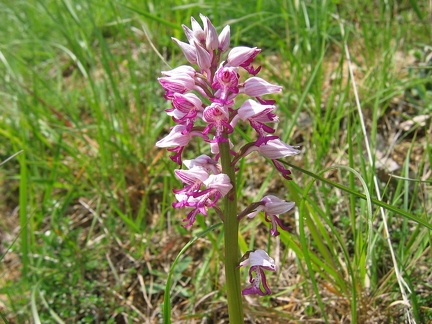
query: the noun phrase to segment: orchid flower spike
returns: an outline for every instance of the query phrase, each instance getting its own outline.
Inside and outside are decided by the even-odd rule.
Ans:
[[[219,34],[209,18],[200,14],[202,24],[192,17],[190,27],[182,25],[187,41],[171,38],[180,48],[189,64],[161,72],[162,76],[157,79],[165,92],[164,97],[171,105],[165,111],[175,124],[166,136],[158,141],[155,145],[174,153],[169,157],[181,167],[174,171],[174,176],[182,182],[182,187],[173,190],[177,201],[171,205],[175,208],[189,209],[182,225],[187,228],[193,225],[198,214],[207,216],[209,209],[213,209],[226,226],[235,229],[238,221],[245,217],[252,218],[263,210],[267,222],[271,223],[270,233],[274,236],[279,235],[278,229],[291,230],[281,222],[279,217],[293,208],[295,204],[268,194],[260,200],[251,204],[236,217],[236,173],[239,169],[235,165],[240,159],[255,151],[271,161],[284,178],[289,179],[291,173],[279,159],[296,155],[300,153],[298,149],[283,142],[271,125],[280,121],[275,113],[276,107],[275,100],[263,96],[278,94],[282,91],[282,87],[257,76],[262,68],[253,62],[262,49],[255,47],[238,46],[230,49],[230,27],[226,26]],[[243,295],[256,294],[262,296],[271,294],[264,271],[276,271],[275,261],[263,250],[249,251],[238,266],[249,266],[249,282],[251,286],[242,290]],[[257,133],[254,139],[239,149],[234,136],[237,124],[242,122],[242,127],[250,125]],[[226,237],[226,259],[230,260],[237,257],[238,244],[237,229]],[[194,149],[203,149],[210,155],[202,155],[182,162],[183,151],[190,146]],[[224,212],[219,205],[219,201],[226,196]],[[232,263],[227,263],[227,273],[235,270]],[[193,146],[188,143],[198,138],[201,143]],[[233,291],[240,297],[240,290],[229,288],[228,291]],[[234,287],[233,283],[228,280],[227,286]],[[186,168],[180,169],[184,163]]]

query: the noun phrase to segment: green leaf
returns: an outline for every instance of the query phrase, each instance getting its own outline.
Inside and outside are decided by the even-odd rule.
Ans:
[[[340,189],[346,192],[356,196],[362,199],[367,200],[366,195],[360,193],[345,186],[332,181],[325,178],[314,173],[292,164],[281,160],[278,161],[292,168],[323,182]],[[371,202],[376,205],[382,207],[395,213],[405,217],[432,230],[432,224],[431,224],[420,218],[415,216],[404,210],[395,207],[391,205],[377,199],[371,197]]]

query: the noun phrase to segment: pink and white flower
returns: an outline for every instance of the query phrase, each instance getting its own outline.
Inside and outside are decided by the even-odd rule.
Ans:
[[[257,102],[251,99],[247,99],[237,110],[237,115],[232,119],[231,124],[234,127],[239,119],[245,121],[249,121],[251,127],[255,129],[259,136],[257,146],[259,146],[264,140],[265,136],[269,133],[274,133],[275,131],[273,128],[266,125],[263,123],[272,122],[278,122],[279,120],[277,116],[272,112],[276,107],[273,105],[264,105]]]
[[[187,126],[187,131],[191,131],[192,128],[196,119],[202,117],[202,113],[204,109],[201,101],[199,97],[193,93],[184,93],[186,94],[178,93],[174,93],[172,97],[172,102],[173,108],[166,110],[167,114],[172,117],[174,121],[183,124]]]
[[[240,262],[239,266],[250,266],[249,273],[249,281],[252,285],[248,288],[242,290],[242,295],[246,295],[257,294],[261,296],[270,295],[271,291],[267,284],[267,281],[264,272],[266,270],[275,272],[277,268],[273,259],[263,250],[258,250],[254,251],[248,252],[247,259],[241,262]]]
[[[207,209],[216,205],[220,199],[224,197],[232,188],[232,185],[228,176],[222,173],[215,175],[210,175],[206,180],[201,183],[206,187],[206,189],[188,193],[180,192],[176,195],[178,202],[173,204],[173,208],[178,208],[189,207],[193,208],[192,210],[183,221],[188,223],[183,227],[190,227],[195,221],[197,214],[200,213],[206,216],[207,214]]]
[[[272,139],[261,145],[257,147],[257,151],[263,156],[273,160],[282,158],[284,157],[296,155],[300,153],[300,151],[277,138],[278,139]]]
[[[175,152],[175,154],[170,157],[173,161],[180,165],[182,164],[181,157],[182,152],[184,148],[190,141],[195,135],[202,138],[207,139],[207,136],[202,134],[202,132],[192,130],[188,131],[186,125],[177,125],[173,127],[168,135],[157,142],[155,146],[163,148],[168,148],[168,151]]]
[[[165,99],[169,100],[173,99],[173,93],[185,93],[195,88],[195,79],[188,74],[184,73],[176,73],[175,75],[168,77],[160,77],[158,80],[161,85],[166,91]]]
[[[255,75],[260,71],[261,67],[254,69],[251,65],[255,58],[262,50],[255,47],[251,48],[249,47],[239,46],[235,47],[229,52],[227,60],[227,66],[238,67],[242,67],[247,70],[250,74]]]
[[[205,180],[207,180],[209,176],[208,172],[204,168],[198,167],[194,167],[188,170],[174,170],[175,176],[180,180],[187,185],[181,189],[174,189],[173,192],[177,194],[184,194],[188,196],[193,196],[193,194],[199,191]]]
[[[211,88],[219,90],[215,93],[215,97],[218,98],[221,103],[227,103],[228,97],[232,94],[239,94],[239,89],[238,87],[239,83],[239,79],[238,68],[234,67],[226,67],[222,66],[216,71]]]
[[[220,34],[219,34],[218,38],[219,44],[218,48],[221,52],[225,52],[229,47],[230,43],[230,27],[228,24],[227,27],[226,25]]]
[[[245,81],[241,92],[244,93],[249,96],[254,97],[259,97],[263,95],[268,94],[278,93],[282,91],[282,87],[281,86],[272,84],[259,77],[251,77]]]
[[[188,61],[192,64],[196,64],[197,62],[196,50],[194,46],[181,41],[173,37],[172,36],[172,40],[177,43],[177,44],[180,48]]]
[[[224,133],[228,134],[234,131],[229,123],[229,112],[228,108],[221,104],[217,103],[213,103],[204,109],[203,115],[203,119],[208,125],[204,128],[203,134],[207,135],[213,127],[215,130],[215,137],[214,142],[222,142],[227,140],[223,136]]]
[[[245,216],[249,218],[254,218],[262,210],[265,214],[265,218],[267,222],[271,222],[272,226],[270,231],[271,235],[276,236],[280,234],[277,229],[278,226],[286,231],[292,230],[287,226],[284,225],[278,216],[287,212],[295,206],[295,202],[289,202],[272,195],[267,195],[260,200],[261,204],[252,212]]]
[[[183,163],[188,169],[191,169],[195,167],[200,167],[204,169],[209,173],[217,174],[221,173],[221,168],[219,164],[213,159],[206,155],[201,155],[196,158],[191,160],[184,160]]]

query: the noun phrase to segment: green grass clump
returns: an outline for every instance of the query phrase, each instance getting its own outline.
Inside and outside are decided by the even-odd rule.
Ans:
[[[216,215],[198,219],[196,227],[186,231],[181,225],[182,211],[172,210],[172,188],[180,186],[173,176],[174,163],[153,144],[168,131],[171,123],[164,110],[168,108],[157,80],[161,71],[186,63],[170,36],[185,40],[180,24],[190,25],[190,16],[208,15],[219,31],[225,24],[231,24],[232,45],[258,46],[264,51],[257,59],[268,79],[284,86],[284,95],[277,98],[280,120],[277,131],[286,142],[302,147],[302,154],[289,162],[311,173],[292,168],[294,181],[286,182],[254,154],[240,165],[238,191],[243,193],[240,201],[244,206],[271,191],[297,203],[297,212],[282,219],[296,230],[292,233],[282,233],[277,244],[268,239],[268,230],[257,220],[241,223],[240,245],[244,251],[256,248],[245,243],[257,241],[278,256],[280,272],[269,278],[274,295],[244,303],[249,321],[258,323],[324,319],[329,322],[349,319],[353,322],[402,322],[409,316],[419,323],[432,319],[430,230],[432,198],[430,192],[432,87],[430,6],[424,1],[275,1],[201,1],[193,4],[183,1],[58,1],[3,1],[0,5],[0,140],[0,162],[23,149],[22,153],[0,166],[0,245],[2,276],[0,288],[0,313],[3,321],[13,323],[155,323],[163,319],[164,288],[170,279],[171,317],[176,322],[227,322],[220,249],[223,236],[219,227],[200,237],[201,233],[220,221]],[[378,206],[374,175],[377,179],[398,269],[411,292],[405,287],[411,313],[407,316],[389,248],[383,218]],[[372,150],[372,164],[366,154],[366,139]],[[194,243],[180,255],[182,248],[195,237]],[[355,91],[359,97],[362,115],[357,108]],[[348,69],[353,68],[355,87]],[[177,256],[177,266],[169,272]],[[247,139],[252,134],[237,134]]]

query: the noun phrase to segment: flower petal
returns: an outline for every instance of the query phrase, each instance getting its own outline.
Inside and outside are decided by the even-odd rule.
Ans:
[[[251,77],[245,81],[244,86],[243,92],[249,96],[254,97],[263,96],[261,95],[268,94],[277,93],[282,91],[282,87],[278,85],[271,84],[263,79],[258,77]]]

